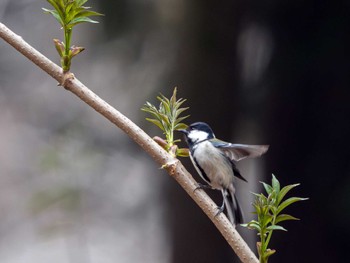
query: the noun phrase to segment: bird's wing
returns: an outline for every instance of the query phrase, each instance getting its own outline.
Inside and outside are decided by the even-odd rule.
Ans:
[[[212,142],[215,147],[218,148],[224,152],[227,157],[234,161],[239,161],[246,158],[251,158],[258,157],[265,153],[268,149],[270,145],[252,145],[238,144],[234,144],[226,142],[216,139],[212,140]]]

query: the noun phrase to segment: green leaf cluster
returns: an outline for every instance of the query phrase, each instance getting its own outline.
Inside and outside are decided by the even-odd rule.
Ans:
[[[64,71],[65,72],[69,71],[71,64],[71,59],[85,49],[82,47],[71,46],[72,30],[75,25],[86,22],[91,23],[98,23],[98,21],[92,20],[89,16],[101,16],[102,14],[94,11],[88,10],[91,8],[83,6],[88,0],[47,0],[54,8],[54,10],[43,8],[44,12],[52,15],[59,23],[64,31],[64,42],[54,38],[55,47],[61,58],[61,64]]]
[[[98,16],[103,15],[97,12],[89,10],[91,8],[83,6],[88,0],[47,0],[54,8],[56,10],[50,10],[45,8],[41,8],[46,12],[52,14],[61,25],[63,29],[64,27],[71,28],[80,23],[86,22],[93,23],[98,23],[98,21],[95,21],[89,18],[89,16]]]
[[[298,218],[282,212],[285,208],[294,203],[300,201],[306,200],[309,198],[291,197],[285,200],[283,199],[289,191],[300,184],[287,185],[281,189],[280,184],[276,177],[272,174],[272,185],[262,182],[267,195],[254,193],[255,197],[253,204],[255,211],[254,213],[257,215],[257,220],[253,220],[246,224],[241,225],[245,227],[257,231],[261,241],[257,243],[257,247],[259,255],[259,259],[261,263],[267,263],[270,256],[275,253],[275,250],[267,248],[274,230],[288,231],[278,223],[289,220],[299,220]]]
[[[181,140],[174,140],[174,131],[188,128],[185,123],[181,122],[190,116],[179,116],[189,108],[187,107],[183,108],[182,105],[186,100],[181,98],[179,99],[176,98],[177,92],[176,86],[170,99],[161,94],[156,98],[161,102],[158,108],[152,104],[148,102],[140,109],[143,111],[151,114],[153,118],[146,118],[146,120],[152,123],[162,130],[166,138],[164,147],[167,151],[172,153],[176,156],[188,156],[188,152],[184,149],[174,149],[175,144]]]

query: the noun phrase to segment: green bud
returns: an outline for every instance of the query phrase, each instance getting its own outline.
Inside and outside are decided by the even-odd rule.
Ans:
[[[58,39],[53,39],[55,47],[60,57],[63,57],[64,51],[65,50],[65,46],[63,42]]]
[[[71,50],[70,57],[72,58],[77,55],[81,52],[85,50],[85,48],[83,47],[79,47],[74,45],[69,49]]]

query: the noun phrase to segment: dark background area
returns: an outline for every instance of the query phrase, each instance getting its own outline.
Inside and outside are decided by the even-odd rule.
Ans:
[[[245,204],[245,212],[249,215],[250,191],[258,192],[263,191],[258,181],[270,182],[271,173],[275,174],[282,184],[302,183],[290,194],[311,199],[291,206],[287,212],[302,220],[284,223],[289,232],[275,232],[270,246],[278,251],[269,262],[345,262],[350,245],[347,237],[350,233],[350,168],[348,156],[350,125],[349,36],[349,3],[345,1],[174,1],[137,1],[118,0],[114,1],[89,1],[88,5],[107,16],[98,19],[102,24],[77,28],[78,39],[88,50],[73,62],[73,72],[94,91],[139,124],[152,135],[161,135],[144,120],[145,115],[138,110],[146,100],[156,104],[155,97],[160,91],[168,97],[176,85],[180,97],[186,98],[191,116],[187,122],[202,121],[209,123],[218,137],[227,141],[251,144],[270,144],[270,149],[263,158],[249,162],[241,167],[251,184],[242,186],[239,197]],[[28,216],[21,217],[16,224],[9,223],[28,200],[13,199],[13,193],[35,184],[29,198],[42,192],[42,187],[53,190],[50,182],[57,186],[57,179],[65,186],[64,195],[74,200],[78,196],[78,207],[83,213],[83,230],[74,223],[69,225],[77,235],[68,239],[68,247],[79,247],[78,251],[68,249],[69,260],[60,262],[99,262],[92,245],[96,238],[110,237],[90,231],[104,227],[106,233],[117,232],[105,246],[119,246],[120,253],[100,253],[112,257],[111,262],[131,262],[143,258],[143,262],[239,262],[217,230],[176,183],[159,171],[147,157],[123,135],[86,107],[63,92],[52,88],[53,82],[18,55],[2,41],[0,68],[0,103],[2,119],[0,177],[4,188],[13,190],[3,191],[1,207],[7,216],[2,216],[0,252],[6,263],[17,262],[14,256],[3,256],[12,239],[7,244],[5,238],[20,235],[10,229],[27,229]],[[44,1],[5,1],[1,7],[0,20],[34,45],[57,61],[50,40],[61,33],[52,19],[41,14],[39,7],[45,6]],[[41,136],[30,135],[29,149],[45,149],[32,155],[38,157],[31,163],[21,145],[30,132]],[[254,250],[255,242],[253,233],[238,227]],[[29,68],[35,72],[14,80],[9,75],[14,72],[27,72]],[[34,168],[38,158],[46,161],[49,152],[49,166]],[[69,223],[81,220],[82,213],[69,213]],[[39,219],[35,219],[38,226],[47,225],[47,219],[40,214]],[[115,170],[128,176],[122,181],[115,176]],[[12,248],[17,251],[19,239],[13,238]],[[128,247],[122,236],[133,236]],[[185,166],[195,174],[189,161],[184,159]],[[219,194],[208,192],[219,203]],[[80,177],[71,186],[72,175]],[[130,201],[130,193],[136,194],[135,201]],[[10,141],[7,132],[17,135]],[[40,96],[39,100],[30,97],[33,93]],[[46,29],[49,36],[39,36]],[[38,79],[45,84],[35,86]],[[43,173],[48,173],[50,177],[39,177]],[[120,193],[121,184],[127,193]],[[157,256],[144,258],[145,253]],[[28,127],[40,127],[28,132]],[[134,227],[137,231],[134,235],[130,234]],[[68,105],[62,108],[54,103]],[[71,160],[79,158],[78,165]],[[57,216],[54,212],[48,221]],[[24,256],[27,263],[32,258]]]
[[[204,120],[212,124],[221,136],[227,137],[236,130],[240,129],[238,120],[249,119],[255,121],[262,135],[258,143],[268,142],[271,147],[266,157],[265,176],[273,172],[283,185],[298,182],[302,185],[292,194],[311,197],[309,201],[290,207],[290,213],[303,219],[299,222],[286,222],[288,233],[276,233],[271,245],[278,252],[271,258],[271,262],[344,262],[350,244],[346,240],[349,230],[347,223],[349,219],[349,174],[350,170],[347,151],[349,144],[348,136],[350,132],[349,59],[347,55],[349,18],[345,15],[349,10],[348,3],[342,2],[310,1],[272,1],[268,2],[254,1],[226,1],[217,5],[198,3],[196,15],[199,21],[184,45],[187,52],[181,56],[185,61],[180,60],[178,75],[184,76],[184,83],[191,88],[185,96],[191,103],[192,121]],[[242,81],[239,55],[236,51],[241,32],[249,23],[268,31],[273,40],[273,49],[269,65],[257,81]],[[215,251],[211,240],[216,239],[206,232],[198,230],[186,244],[179,246],[173,262],[186,262],[187,255],[193,253],[193,262],[222,262],[225,252],[218,252],[220,248],[227,247],[222,239]],[[181,244],[193,230],[189,229],[177,242]],[[259,41],[254,48],[259,49]],[[182,223],[176,229],[183,228]],[[186,251],[181,258],[181,251]],[[191,246],[195,242],[196,249]],[[201,259],[196,261],[199,254]]]

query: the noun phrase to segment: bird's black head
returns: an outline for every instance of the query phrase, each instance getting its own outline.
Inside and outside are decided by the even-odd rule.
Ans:
[[[209,125],[203,122],[195,122],[197,123],[193,123],[185,130],[180,130],[183,134],[184,132],[187,143],[188,144],[190,148],[195,144],[202,141],[215,138],[215,136],[212,130]]]

